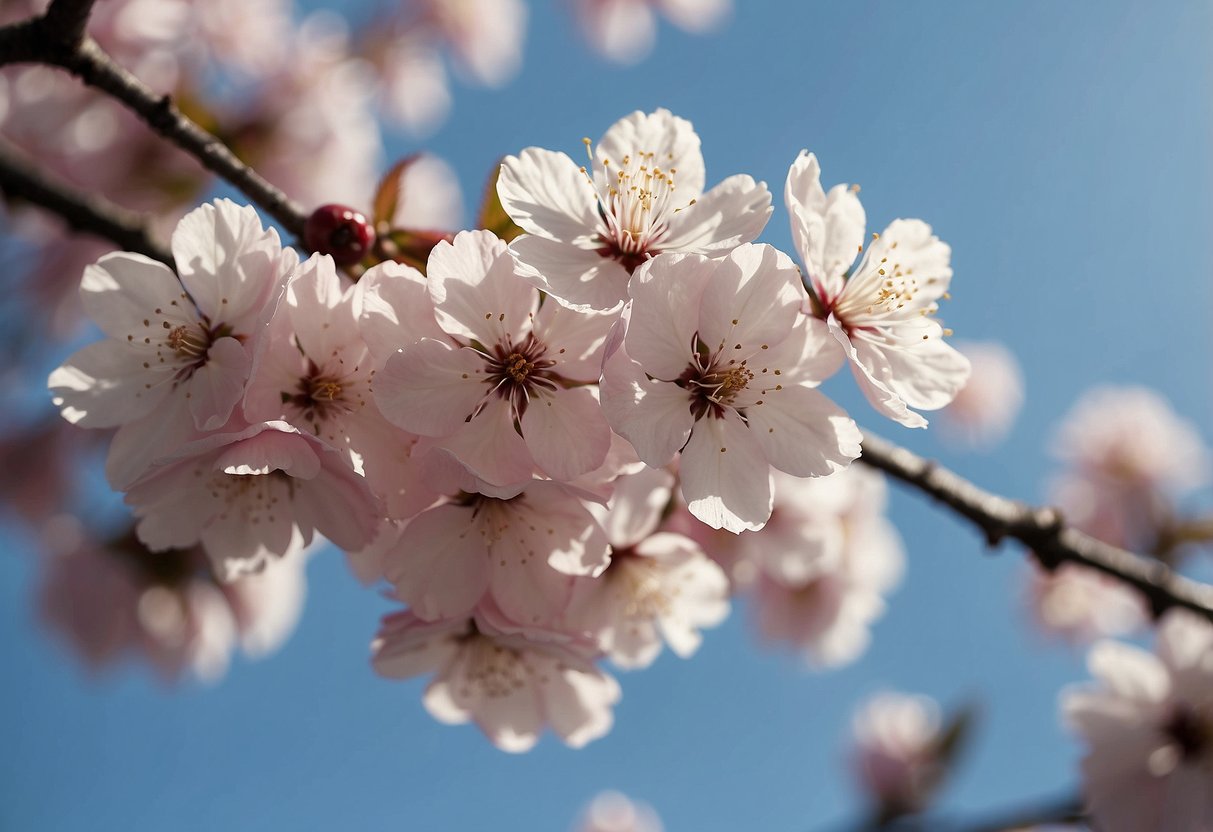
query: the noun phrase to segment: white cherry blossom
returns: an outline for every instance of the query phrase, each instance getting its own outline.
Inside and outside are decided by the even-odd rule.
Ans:
[[[540,305],[539,292],[521,279],[506,245],[488,231],[465,231],[433,248],[424,285],[436,320],[399,333],[400,352],[390,357],[375,381],[375,398],[383,414],[397,426],[421,436],[432,437],[474,475],[495,487],[522,486],[537,472],[558,480],[570,480],[601,466],[610,446],[610,431],[599,407],[596,388],[603,345],[612,320],[608,315],[575,312],[548,301]],[[412,310],[400,308],[399,316],[421,316],[412,292],[407,297]]]
[[[503,161],[497,188],[504,209],[526,233],[511,244],[521,260],[535,271],[531,279],[543,290],[574,308],[614,309],[626,299],[629,275],[647,260],[663,252],[691,252],[719,258],[741,244],[755,240],[769,219],[771,197],[765,186],[746,175],[734,175],[705,193],[705,168],[698,137],[690,123],[661,108],[650,115],[637,111],[611,126],[590,157],[591,172],[562,153],[533,147]]]
[[[891,817],[923,809],[942,779],[944,771],[940,745],[942,724],[938,704],[929,697],[886,692],[870,697],[856,713],[853,722],[853,763],[856,776],[863,790],[882,809],[882,816]]]
[[[613,791],[605,791],[595,796],[583,813],[574,832],[663,832],[664,827],[655,811],[646,804],[633,801],[621,793]]]
[[[838,357],[823,323],[798,314],[805,294],[791,260],[770,246],[746,244],[718,260],[692,254],[663,255],[642,266],[631,280],[622,343],[606,361],[602,385],[603,408],[613,429],[632,443],[642,461],[655,468],[665,465],[680,451],[681,490],[692,514],[711,527],[735,531],[762,528],[770,515],[772,502],[769,474],[771,466],[799,477],[822,476],[844,468],[860,454],[860,432],[844,412],[814,388],[837,367]]]
[[[1002,441],[1009,432],[1024,403],[1024,384],[1023,373],[1013,353],[1005,346],[997,342],[956,342],[955,347],[970,361],[971,371],[968,380],[953,400],[942,412],[945,435],[971,448],[988,448]]]
[[[699,629],[718,625],[729,613],[729,581],[722,569],[705,555],[698,543],[680,534],[657,531],[664,510],[671,496],[675,476],[663,469],[648,469],[619,479],[609,508],[592,505],[589,509],[600,519],[611,545],[611,563],[600,576],[577,579],[565,623],[572,628],[594,633],[601,648],[619,668],[647,667],[659,655],[664,640],[679,657],[691,656],[703,641]]]
[[[374,670],[384,677],[404,679],[433,673],[422,702],[434,718],[450,725],[473,721],[498,748],[510,752],[523,752],[533,747],[544,728],[549,727],[569,746],[577,748],[608,733],[613,722],[612,706],[621,698],[618,683],[593,665],[593,647],[562,635],[531,630],[522,633],[501,620],[494,610],[483,610],[473,618],[465,617],[426,623],[408,610],[385,617],[372,647]]]
[[[263,569],[271,558],[286,556],[309,544],[317,531],[343,549],[358,549],[370,543],[383,510],[363,479],[355,473],[339,452],[284,422],[272,420],[229,433],[216,433],[190,443],[155,464],[131,485],[125,497],[138,520],[136,531],[140,540],[155,552],[201,544],[211,558],[217,574],[224,580]]]
[[[912,409],[937,410],[950,403],[969,377],[969,361],[942,339],[948,332],[932,317],[951,280],[950,248],[932,234],[930,226],[919,220],[897,219],[864,249],[865,215],[855,190],[841,184],[826,193],[820,183],[820,168],[815,155],[803,151],[790,168],[784,195],[791,222],[793,238],[805,267],[807,281],[814,295],[809,312],[829,323],[830,330],[851,362],[852,371],[866,398],[882,414],[909,427],[926,427],[928,421]]]
[[[216,430],[228,421],[244,393],[258,339],[281,294],[286,276],[298,261],[293,251],[281,248],[276,230],[263,228],[254,209],[220,199],[192,211],[179,223],[171,241],[179,277],[165,265],[126,251],[107,255],[85,270],[80,292],[85,309],[108,338],[78,350],[47,381],[65,419],[85,427],[120,428],[111,448],[108,473],[114,487],[126,487],[152,460],[167,453],[200,431]]]
[[[656,37],[658,10],[678,27],[694,33],[703,33],[719,25],[731,10],[732,0],[575,0],[575,9],[583,32],[592,47],[610,60],[626,64],[634,63],[642,59],[652,50]]]
[[[1028,581],[1028,601],[1035,620],[1046,633],[1059,636],[1073,643],[1086,643],[1102,637],[1125,636],[1141,630],[1149,620],[1148,610],[1141,594],[1117,580],[1091,569],[1070,563],[1062,564],[1052,572],[1046,572],[1033,563]]]
[[[1138,832],[1142,830],[1173,830],[1177,832],[1205,832],[1213,827],[1213,625],[1188,611],[1171,611],[1160,622],[1154,654],[1113,640],[1096,643],[1087,660],[1096,682],[1066,690],[1060,703],[1067,723],[1084,740],[1088,752],[1082,763],[1086,803],[1095,825],[1106,832]]]

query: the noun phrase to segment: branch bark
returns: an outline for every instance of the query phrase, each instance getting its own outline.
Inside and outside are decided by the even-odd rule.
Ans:
[[[80,192],[38,171],[10,148],[0,142],[0,190],[8,200],[24,200],[59,216],[73,229],[106,238],[124,250],[137,252],[174,267],[173,259],[168,249],[152,238],[146,227],[145,216],[121,207],[99,196]]]
[[[157,94],[131,73],[119,65],[94,41],[82,33],[91,4],[90,0],[55,0],[45,15],[0,29],[0,65],[22,62],[39,62],[63,68],[85,83],[113,97],[141,117],[149,127],[194,157],[205,167],[220,176],[250,199],[295,237],[302,238],[307,215],[301,207],[242,161],[219,139],[182,114],[169,96]]]
[[[870,434],[865,434],[860,461],[928,495],[967,519],[981,530],[990,546],[996,546],[1006,539],[1014,539],[1027,546],[1042,566],[1051,571],[1067,561],[1100,571],[1134,588],[1144,596],[1156,618],[1171,608],[1188,608],[1213,622],[1213,587],[1182,577],[1161,562],[1109,545],[1064,524],[1061,514],[1056,509],[1035,507],[990,493],[936,463]]]

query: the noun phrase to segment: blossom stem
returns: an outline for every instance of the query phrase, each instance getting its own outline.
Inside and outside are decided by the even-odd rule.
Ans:
[[[1162,562],[1109,545],[1066,525],[1060,513],[1053,508],[1039,508],[990,493],[947,469],[865,431],[861,461],[930,496],[970,521],[981,530],[992,548],[1009,538],[1026,545],[1042,566],[1051,572],[1063,563],[1071,562],[1097,570],[1133,587],[1146,598],[1156,618],[1171,608],[1187,608],[1213,621],[1213,587],[1181,576]]]
[[[302,237],[307,215],[301,207],[243,162],[218,138],[181,113],[168,95],[159,95],[119,64],[82,31],[92,4],[91,0],[55,0],[43,16],[0,28],[0,66],[13,63],[32,62],[58,66],[119,101],[143,119],[149,127],[198,160],[202,165],[234,186],[296,237]]]
[[[12,149],[0,142],[0,191],[8,201],[26,201],[62,218],[72,229],[105,238],[125,250],[140,253],[173,267],[171,252],[148,233],[144,214],[123,208],[98,195],[81,192],[39,171]]]

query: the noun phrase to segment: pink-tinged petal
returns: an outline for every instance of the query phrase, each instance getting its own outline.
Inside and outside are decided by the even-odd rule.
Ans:
[[[613,724],[613,707],[621,697],[621,690],[616,680],[586,662],[580,666],[568,660],[563,661],[549,660],[539,677],[538,684],[552,728],[570,747],[579,748],[609,732]]]
[[[640,472],[619,478],[608,510],[602,522],[603,527],[612,546],[623,548],[633,547],[652,534],[660,523],[662,515],[669,503],[675,479],[671,472],[662,468],[646,468]]]
[[[502,750],[517,753],[533,747],[543,727],[543,717],[524,652],[508,648],[500,652],[489,638],[476,638],[464,644],[455,660],[428,686],[422,702],[432,717],[449,724],[458,724],[472,719],[492,742]],[[502,687],[491,684],[485,674],[490,668],[504,675]]]
[[[508,401],[494,395],[489,398],[480,413],[441,441],[441,447],[451,453],[469,472],[494,486],[512,486],[531,480],[535,464],[527,445],[515,428],[513,412]]]
[[[254,526],[238,514],[220,514],[201,531],[200,541],[210,560],[214,571],[221,581],[230,582],[263,571],[272,561],[288,552],[297,541],[296,529],[290,518],[283,514]],[[310,528],[304,537],[305,545],[311,542]]]
[[[1169,695],[1171,683],[1166,668],[1156,656],[1139,648],[1111,640],[1103,640],[1094,645],[1088,655],[1088,667],[1092,675],[1103,683],[1110,691],[1118,696],[1140,702],[1161,702]]]
[[[657,4],[673,24],[689,32],[704,33],[720,25],[732,10],[732,0],[657,0]]]
[[[266,475],[276,471],[281,471],[296,479],[311,480],[321,472],[321,460],[311,444],[297,433],[278,430],[266,430],[232,445],[219,455],[214,464],[214,469],[230,475]]]
[[[674,115],[663,107],[650,114],[636,111],[620,120],[610,127],[596,148],[595,177],[601,179],[602,160],[610,160],[612,166],[618,165],[625,156],[635,157],[641,153],[652,153],[657,165],[664,170],[674,169],[678,192],[688,200],[698,197],[704,192],[705,170],[699,138],[690,122]],[[601,191],[609,183],[598,182]]]
[[[315,254],[294,273],[287,288],[286,305],[294,333],[304,354],[320,366],[333,355],[361,341],[353,300],[355,289],[352,284],[347,287],[338,276],[332,258],[327,255]]]
[[[534,461],[543,472],[555,480],[568,481],[595,469],[605,460],[610,444],[610,430],[596,396],[588,386],[550,391],[537,391],[532,395],[521,420],[521,431]]]
[[[937,324],[920,318],[923,323],[934,325],[927,339],[918,341],[905,348],[882,348],[881,343],[860,337],[854,338],[858,355],[865,367],[877,372],[884,366],[888,367],[886,386],[912,407],[927,410],[937,410],[950,403],[968,380],[971,370],[970,361],[937,334]],[[879,352],[881,356],[868,358],[871,352]]]
[[[106,463],[106,478],[113,489],[124,491],[149,468],[155,460],[172,454],[199,435],[189,411],[189,401],[180,396],[169,396],[164,399],[157,408],[143,418],[122,425],[111,440]]]
[[[745,409],[751,433],[761,446],[766,459],[773,467],[799,477],[824,476],[847,467],[861,452],[862,435],[857,426],[840,407],[818,391],[799,386],[785,386],[780,390],[768,390],[761,404]]]
[[[853,375],[867,401],[881,414],[909,428],[927,428],[928,422],[924,417],[908,408],[903,400],[889,389],[886,383],[879,380],[861,361],[855,344],[838,323],[832,314],[828,322],[830,330],[850,360]],[[870,360],[876,357],[876,351],[870,349],[867,356]]]
[[[704,292],[698,316],[698,330],[701,341],[712,351],[740,360],[778,344],[788,336],[798,317],[805,297],[797,267],[786,255],[769,245],[746,244],[735,249],[724,259],[718,260],[709,291]],[[647,366],[646,361],[632,353],[629,330],[629,352]]]
[[[643,367],[646,374],[662,380],[671,381],[678,379],[690,364],[694,351],[694,336],[700,326],[700,305],[718,288],[713,284],[712,293],[704,291],[718,277],[718,262],[696,254],[666,254],[649,261],[635,272],[629,284],[629,293],[633,300],[624,341],[628,354]]]
[[[728,178],[709,190],[692,204],[681,209],[670,219],[669,232],[660,242],[662,250],[700,253],[711,256],[719,256],[742,244],[752,242],[761,234],[773,211],[771,195],[764,183],[756,183],[750,175],[738,174]]]
[[[406,526],[395,547],[384,557],[384,574],[395,586],[399,597],[421,618],[429,620],[464,616],[471,612],[487,590],[489,579],[489,553],[484,535],[470,508],[452,505],[443,505],[422,513]]]
[[[523,150],[519,156],[507,156],[503,161],[497,183],[497,193],[506,212],[526,233],[565,243],[573,243],[594,234],[599,224],[596,192],[583,170],[564,153],[532,147]]]
[[[603,412],[612,429],[631,443],[640,459],[649,466],[660,467],[668,463],[689,439],[695,420],[691,412],[691,396],[675,384],[649,380],[637,362],[631,360],[625,350],[618,350],[607,362],[601,384],[601,401]]]
[[[543,542],[536,533],[528,533],[521,530],[511,530],[495,543],[491,551],[492,567],[490,581],[491,596],[507,618],[525,626],[531,626],[551,623],[564,613],[572,594],[573,577],[551,567],[544,557]]]
[[[369,269],[359,281],[361,311],[359,321],[362,337],[380,365],[400,348],[423,338],[446,340],[446,335],[437,324],[425,277],[414,268],[393,262],[384,262]]]
[[[592,47],[607,58],[618,63],[629,64],[634,63],[645,57],[652,49],[656,36],[656,17],[648,3],[625,1],[577,0],[577,12],[583,32]]]
[[[521,272],[526,280],[537,288],[546,292],[566,307],[580,311],[593,310],[614,310],[626,299],[629,275],[626,269],[616,260],[602,256],[588,244],[583,246],[551,240],[540,236],[524,235],[515,239],[510,245],[519,262]]]
[[[195,425],[201,430],[215,430],[225,424],[231,416],[233,409],[243,396],[245,385],[251,371],[251,359],[244,345],[231,336],[217,339],[207,351],[205,363],[194,372],[184,386]]]
[[[747,529],[756,530],[763,528],[771,513],[773,496],[768,464],[760,444],[739,417],[731,411],[725,411],[723,418],[707,417],[698,421],[681,456],[680,469],[682,492],[691,513],[708,526],[737,533]]]
[[[488,347],[509,341],[517,342],[530,330],[532,317],[537,307],[538,293],[521,276],[505,243],[489,231],[465,231],[459,233],[452,243],[441,242],[431,252],[427,270],[427,282],[439,325],[449,334],[479,341]]]
[[[206,493],[200,494],[193,488],[194,470],[181,466],[153,473],[130,488],[125,499],[128,504],[136,507],[134,512],[138,520],[135,534],[153,553],[174,548],[185,548],[197,543],[203,530],[221,507],[219,500]]]
[[[149,388],[145,386],[154,378],[144,365],[151,353],[119,341],[107,339],[87,346],[70,356],[65,363],[50,374],[48,381],[53,403],[61,409],[61,414],[68,422],[88,428],[104,428],[117,427],[145,416],[162,400],[170,388],[166,384],[154,384]]]
[[[845,185],[836,185],[827,196],[820,183],[820,166],[814,154],[802,151],[790,169],[785,187],[785,202],[791,221],[793,240],[806,268],[807,276],[821,300],[828,303],[842,292],[845,284],[844,274],[854,262],[864,242],[866,215],[856,194]]]
[[[545,555],[547,564],[554,569],[567,575],[584,576],[598,576],[610,563],[610,550],[607,538],[599,523],[584,505],[565,491],[560,485],[549,482],[537,482],[527,489],[524,502],[518,509],[520,518],[525,518],[528,546]]]
[[[163,334],[154,330],[166,318],[180,318],[183,322],[197,319],[192,306],[175,274],[166,266],[141,255],[125,252],[115,252],[104,256],[85,269],[80,286],[81,303],[86,313],[109,337],[125,342],[135,340],[142,342],[145,337],[160,338]]]
[[[312,527],[339,548],[346,550],[360,549],[371,542],[383,512],[380,502],[369,488],[365,479],[346,467],[335,451],[328,451],[324,475],[295,489],[294,512],[299,521]]]
[[[798,385],[815,387],[835,373],[846,360],[846,352],[832,334],[829,325],[823,320],[801,315],[783,341],[750,357],[747,365],[756,375],[744,390],[739,391],[735,403],[738,408],[752,405],[754,401],[765,398],[766,392],[777,385]]]
[[[420,621],[412,612],[400,612],[385,617],[372,645],[372,664],[378,674],[388,678],[405,679],[440,671],[453,660],[459,649],[456,637],[466,632],[468,623],[459,621],[428,623]]]
[[[907,274],[916,280],[915,297],[916,305],[920,307],[943,296],[949,287],[952,274],[950,264],[951,248],[934,235],[930,225],[918,219],[897,219],[892,222],[879,237],[870,244],[868,255],[869,262],[879,262],[885,259],[903,274]]]
[[[473,350],[430,339],[422,339],[392,356],[373,381],[375,401],[383,415],[392,423],[410,432],[424,436],[446,436],[462,428],[465,420],[489,391],[484,381],[485,363],[482,357]]]
[[[235,322],[255,318],[274,291],[282,284],[284,259],[277,232],[263,227],[255,210],[249,206],[239,206],[229,200],[222,199],[197,207],[181,220],[172,236],[172,247],[181,281],[201,311],[213,321]]]
[[[575,312],[556,304],[545,303],[536,315],[534,331],[537,339],[548,346],[544,358],[557,362],[552,371],[566,379],[582,382],[597,382],[601,374],[605,341],[618,317],[615,313]]]

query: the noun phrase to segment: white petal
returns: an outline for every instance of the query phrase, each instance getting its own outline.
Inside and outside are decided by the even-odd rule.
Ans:
[[[616,62],[628,64],[637,62],[651,51],[656,35],[656,18],[648,4],[643,2],[590,0],[577,0],[578,14],[584,32],[591,45],[604,56]]]
[[[854,262],[863,243],[866,217],[858,197],[845,185],[837,185],[826,195],[820,183],[820,167],[814,154],[802,151],[790,169],[785,187],[785,201],[791,221],[793,239],[806,268],[807,276],[822,301],[828,303],[842,292],[844,287],[844,274]]]
[[[460,429],[468,416],[489,391],[484,379],[485,362],[479,354],[468,348],[459,348],[440,341],[424,338],[393,355],[375,378],[373,384],[375,401],[383,415],[392,423],[415,434],[426,436],[446,436]]]
[[[633,299],[624,342],[629,355],[642,366],[648,375],[667,381],[676,380],[689,366],[695,349],[693,338],[700,325],[700,305],[708,303],[708,297],[716,292],[717,262],[695,254],[666,254],[649,261],[636,271],[629,284],[629,293]],[[711,283],[713,293],[704,292]]]
[[[761,446],[738,416],[731,411],[725,411],[724,417],[706,417],[697,421],[681,457],[680,468],[683,495],[692,514],[707,525],[717,529],[723,528],[736,533],[746,529],[757,530],[763,528],[771,513],[773,496],[770,481],[770,469]]]
[[[722,351],[727,358],[744,359],[761,351],[763,345],[774,346],[786,338],[796,322],[805,297],[796,266],[785,254],[768,245],[747,244],[732,251],[726,258],[716,261],[717,269],[711,280],[711,291],[704,292],[698,318],[698,329],[701,341],[713,352]],[[643,358],[632,355],[647,366]]]
[[[452,243],[441,242],[431,252],[427,270],[427,282],[439,325],[450,334],[478,340],[487,347],[509,341],[518,342],[530,329],[532,316],[537,306],[538,294],[519,274],[505,244],[489,231],[463,231],[458,234]]]
[[[424,338],[444,340],[446,336],[437,324],[425,277],[415,269],[401,264],[386,261],[373,267],[364,274],[357,285],[361,289],[359,323],[363,338],[374,356],[381,363],[402,346]]]
[[[570,243],[594,234],[600,223],[597,211],[597,197],[593,186],[582,169],[563,153],[532,147],[523,150],[519,156],[508,156],[503,160],[497,184],[498,195],[507,214],[527,233],[565,243]]]
[[[773,467],[798,477],[823,476],[845,468],[860,455],[862,435],[856,425],[843,410],[818,391],[795,385],[767,391],[761,404],[745,409],[750,430],[761,446],[767,459]]]
[[[515,239],[510,246],[517,256],[527,280],[538,288],[548,293],[563,305],[576,310],[611,310],[617,308],[626,298],[629,275],[626,269],[616,260],[602,256],[592,248],[551,240],[541,236],[524,235]]]
[[[649,380],[638,363],[630,359],[625,351],[620,349],[606,362],[601,387],[602,410],[613,430],[631,443],[640,459],[652,467],[660,467],[668,463],[688,439],[695,421],[690,409],[691,399],[687,392],[675,384]]]
[[[168,384],[154,384],[150,389],[144,386],[155,378],[143,365],[151,353],[123,342],[108,339],[87,346],[70,356],[64,364],[50,374],[48,384],[54,403],[68,422],[89,428],[103,428],[116,427],[143,417],[155,407],[169,390]]]
[[[597,399],[589,387],[579,387],[552,391],[539,391],[531,397],[521,420],[522,435],[535,462],[544,473],[555,480],[568,481],[595,469],[604,461],[611,442],[610,430]]]
[[[669,232],[660,242],[663,251],[683,251],[718,256],[744,243],[752,242],[760,235],[772,213],[771,196],[764,183],[756,183],[750,175],[738,174],[725,179],[696,200],[694,204],[681,208],[670,221]]]
[[[196,319],[196,315],[175,274],[166,266],[141,255],[125,252],[115,252],[104,256],[85,269],[80,288],[80,297],[85,312],[109,337],[125,342],[150,336],[158,340],[163,334],[155,330],[167,316],[191,320]]]
[[[452,434],[442,439],[441,447],[451,453],[469,472],[494,486],[513,486],[529,481],[532,476],[534,465],[529,449],[515,428],[513,412],[508,401],[494,395],[489,398],[481,412],[470,421],[462,425]]]
[[[234,338],[224,337],[215,341],[208,350],[204,364],[196,370],[185,385],[186,394],[189,400],[191,413],[199,430],[216,430],[227,422],[235,406],[243,396],[245,385],[251,371],[251,359],[244,345]]]
[[[422,619],[454,618],[469,614],[488,589],[490,555],[479,525],[468,508],[454,505],[443,505],[422,513],[406,526],[396,547],[384,557],[384,575],[395,585],[398,596]]]
[[[602,160],[610,160],[613,165],[618,165],[625,156],[636,156],[640,153],[652,153],[656,163],[664,170],[674,169],[677,192],[688,201],[702,195],[705,182],[705,170],[699,138],[690,122],[674,115],[663,107],[650,114],[636,111],[615,123],[602,138],[596,149],[596,178],[601,178]],[[600,191],[607,183],[599,182]]]

